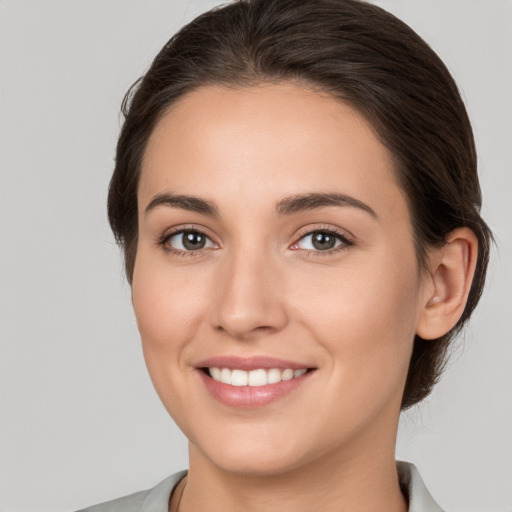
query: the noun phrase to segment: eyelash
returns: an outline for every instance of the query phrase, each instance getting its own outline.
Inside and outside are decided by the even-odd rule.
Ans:
[[[295,246],[307,237],[319,233],[324,233],[333,236],[341,242],[338,246],[327,250],[319,250],[301,249],[310,256],[318,257],[327,256],[345,250],[354,245],[354,241],[345,234],[338,231],[330,227],[320,227],[315,229],[306,231],[300,234],[296,242],[293,243],[291,247]],[[195,233],[203,236],[215,244],[207,234],[202,230],[195,227],[185,228],[182,227],[170,232],[166,233],[159,238],[158,243],[166,252],[171,253],[177,256],[182,257],[199,256],[205,248],[196,250],[184,251],[176,249],[167,245],[170,239],[174,236],[186,233]],[[302,250],[300,249],[291,249],[294,250]]]
[[[170,239],[174,236],[181,234],[187,233],[191,233],[198,234],[203,236],[210,241],[214,243],[208,235],[202,230],[195,227],[181,227],[177,229],[170,232],[168,232],[161,236],[158,241],[158,245],[162,246],[163,250],[174,255],[181,257],[199,256],[205,248],[200,249],[196,250],[184,251],[177,249],[167,245]]]
[[[345,250],[354,245],[354,240],[348,236],[348,235],[330,227],[321,227],[321,226],[314,229],[309,229],[300,234],[296,242],[292,243],[292,247],[297,245],[301,241],[305,239],[306,237],[314,235],[316,233],[323,233],[334,237],[341,242],[339,245],[331,249],[325,250],[316,250],[302,249],[302,251],[306,252],[308,256],[317,257],[322,257],[331,255]],[[297,251],[301,249],[293,249]]]

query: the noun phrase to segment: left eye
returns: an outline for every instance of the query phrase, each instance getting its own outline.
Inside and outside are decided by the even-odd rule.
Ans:
[[[330,231],[320,230],[309,233],[304,236],[296,243],[294,247],[306,250],[325,251],[334,249],[344,244],[349,246],[349,241],[341,235]]]
[[[176,233],[170,236],[167,240],[167,244],[173,249],[184,252],[189,251],[202,250],[200,249],[215,247],[215,245],[203,232],[192,230],[187,230]]]

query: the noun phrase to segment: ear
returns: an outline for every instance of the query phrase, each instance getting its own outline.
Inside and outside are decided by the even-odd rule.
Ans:
[[[424,286],[423,308],[421,312],[416,331],[417,335],[424,339],[435,339],[441,337],[456,325],[464,310],[472,283],[476,265],[478,250],[478,242],[474,233],[469,228],[463,227],[455,230],[451,233],[443,246],[431,252],[429,256],[429,273]]]

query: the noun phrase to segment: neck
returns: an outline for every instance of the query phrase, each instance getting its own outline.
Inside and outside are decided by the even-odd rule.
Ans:
[[[178,512],[233,512],[243,510],[249,512],[309,512],[313,510],[322,510],[322,512],[347,511],[356,512],[370,510],[378,512],[406,512],[408,507],[400,490],[394,458],[394,444],[388,449],[373,453],[361,446],[351,454],[332,452],[298,468],[283,473],[267,475],[251,475],[228,472],[214,465],[199,452],[194,446],[190,446],[190,469]]]

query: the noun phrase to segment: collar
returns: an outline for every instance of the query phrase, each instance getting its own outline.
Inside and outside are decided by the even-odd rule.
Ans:
[[[407,494],[409,499],[409,507],[408,512],[444,512],[435,501],[426,487],[416,467],[411,463],[400,461],[396,462],[400,484]]]

